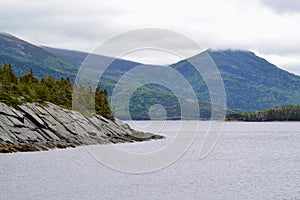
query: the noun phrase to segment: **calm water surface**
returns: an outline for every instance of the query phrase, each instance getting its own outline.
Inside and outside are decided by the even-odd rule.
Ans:
[[[280,122],[260,123],[226,122],[219,141],[211,153],[204,159],[199,159],[198,155],[205,133],[209,126],[209,122],[200,122],[200,133],[188,151],[178,160],[173,164],[161,170],[145,174],[130,174],[117,171],[103,165],[96,160],[85,147],[63,150],[53,150],[46,152],[6,154],[0,154],[0,199],[57,199],[66,200],[122,199],[162,199],[166,200],[183,199],[300,199],[300,123],[284,123]],[[168,137],[164,140],[130,144],[118,144],[118,147],[127,151],[138,152],[146,152],[158,150],[172,141],[178,128],[178,122],[172,121],[165,123],[155,121],[148,128],[149,122],[130,122],[138,129],[160,133]],[[186,127],[184,131],[193,131],[193,127],[197,125],[197,121],[185,121]]]

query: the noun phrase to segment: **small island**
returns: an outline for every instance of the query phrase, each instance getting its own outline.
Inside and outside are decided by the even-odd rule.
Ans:
[[[238,113],[232,113],[227,115],[226,120],[229,121],[249,121],[253,122],[274,121],[300,121],[300,106],[299,106],[285,105],[287,106],[276,107],[254,112]]]

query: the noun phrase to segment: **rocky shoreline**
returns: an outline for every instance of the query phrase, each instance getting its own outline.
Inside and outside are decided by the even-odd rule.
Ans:
[[[113,120],[109,120],[99,115],[88,117],[84,116],[78,112],[65,109],[48,102],[42,105],[37,103],[29,103],[21,105],[16,109],[8,106],[0,101],[0,153],[22,152],[33,151],[43,151],[55,148],[60,148],[75,147],[80,145],[101,144],[132,142],[138,142],[156,139],[160,139],[164,138],[163,136],[137,131],[129,127],[129,125],[124,123],[117,119]]]

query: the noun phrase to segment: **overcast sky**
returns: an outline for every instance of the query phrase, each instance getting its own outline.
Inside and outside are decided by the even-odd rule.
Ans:
[[[1,31],[10,33],[34,44],[69,49],[81,50],[90,52],[107,39],[123,32],[141,28],[162,28],[171,30],[181,33],[194,40],[204,48],[223,49],[248,49],[263,57],[282,68],[296,74],[300,75],[300,0],[294,0],[179,0],[153,0],[147,1],[141,0],[35,0],[0,0],[0,23]],[[162,64],[175,61],[175,57],[162,55],[159,59]],[[146,56],[138,61],[151,62],[151,58]],[[152,51],[146,55],[155,55]],[[160,59],[165,56],[166,60]],[[135,57],[141,58],[141,55]]]

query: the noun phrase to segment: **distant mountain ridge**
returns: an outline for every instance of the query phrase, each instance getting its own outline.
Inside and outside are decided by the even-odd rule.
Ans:
[[[98,63],[95,63],[95,68],[97,71],[97,67],[101,67],[105,64],[107,60],[109,61],[113,61],[108,67],[104,75],[107,80],[108,77],[109,81],[116,81],[125,73],[138,65],[142,65],[141,63],[115,58],[110,57],[96,54],[93,54],[93,58]],[[64,60],[78,68],[81,66],[87,56],[91,55],[90,54],[85,52],[70,50],[60,49],[43,46],[41,48],[50,53]]]
[[[13,67],[15,72],[18,76],[26,74],[30,68],[34,68],[33,69],[38,77],[42,77],[44,75],[51,75],[57,78],[62,77],[70,76],[70,77],[74,76],[77,72],[78,68],[64,60],[46,51],[39,47],[29,43],[16,37],[6,33],[0,33],[0,61],[1,63],[5,62],[11,64]]]
[[[80,67],[80,66],[84,60],[89,54],[89,53],[78,51],[71,50],[65,49],[63,49],[53,48],[45,46],[40,46],[41,48],[49,53],[50,53],[62,59],[75,66]]]
[[[221,74],[225,87],[228,107],[238,111],[255,111],[268,108],[290,104],[295,105],[300,105],[300,76],[289,73],[275,66],[264,59],[257,56],[252,52],[241,50],[209,50],[205,52],[213,59]],[[40,77],[43,75],[53,75],[56,77],[69,76],[73,81],[77,73],[78,69],[88,53],[78,51],[59,49],[48,47],[38,47],[12,36],[5,34],[0,34],[0,62],[6,61],[8,63],[12,64],[18,76],[27,72],[29,67],[34,68],[35,76]],[[135,93],[132,99],[133,101],[131,110],[134,119],[147,119],[149,111],[144,111],[152,105],[161,101],[170,108],[171,118],[175,116],[180,116],[180,108],[170,92],[159,87],[153,86],[146,86]],[[180,72],[189,81],[201,102],[210,102],[209,93],[205,83],[188,62],[189,59],[194,59],[200,66],[202,53],[192,57],[173,64],[169,66]],[[111,64],[110,68],[100,82],[102,87],[106,88],[110,94],[118,80],[128,71],[141,63],[117,59]],[[99,55],[98,57],[100,62],[96,64],[101,66],[101,61],[109,57]],[[208,104],[204,103],[206,107],[205,110],[205,117],[209,117]]]

